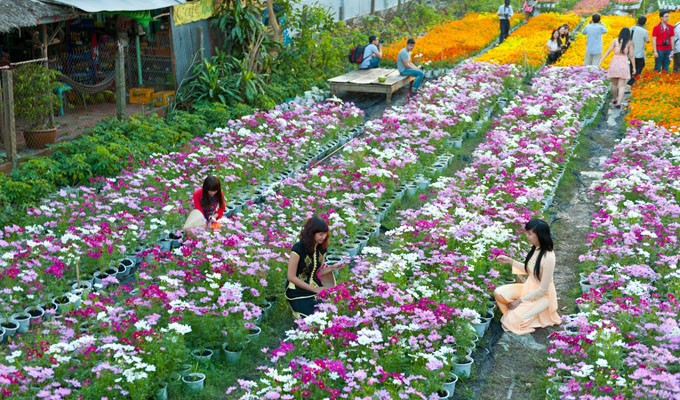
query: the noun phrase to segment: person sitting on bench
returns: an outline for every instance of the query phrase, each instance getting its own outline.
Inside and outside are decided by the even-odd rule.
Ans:
[[[359,69],[364,70],[375,68],[378,68],[380,61],[382,57],[382,45],[374,34],[369,37],[369,44],[365,47],[364,51],[363,60],[359,65]]]

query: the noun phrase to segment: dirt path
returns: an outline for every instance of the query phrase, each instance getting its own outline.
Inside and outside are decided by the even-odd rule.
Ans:
[[[623,118],[621,110],[608,107],[597,122],[583,133],[573,158],[557,191],[554,203],[544,216],[551,224],[558,263],[555,274],[555,282],[559,300],[559,311],[561,315],[575,313],[574,300],[580,295],[578,258],[585,250],[584,235],[589,232],[592,213],[596,211],[593,199],[587,191],[602,175],[600,163],[610,155],[616,141],[622,131]],[[555,328],[542,329],[531,335],[517,336],[504,335],[499,325],[497,316],[487,342],[486,350],[479,352],[483,354],[476,362],[478,370],[478,378],[466,387],[457,388],[455,399],[508,400],[545,399],[545,388],[542,380],[547,368],[546,338]]]

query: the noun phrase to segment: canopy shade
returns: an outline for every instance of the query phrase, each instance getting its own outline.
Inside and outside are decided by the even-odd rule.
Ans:
[[[53,3],[71,6],[90,13],[106,11],[135,11],[152,10],[169,7],[185,3],[186,0],[105,0],[46,0]]]

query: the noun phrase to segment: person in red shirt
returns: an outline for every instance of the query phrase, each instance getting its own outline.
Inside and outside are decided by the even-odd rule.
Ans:
[[[653,28],[652,39],[652,44],[654,52],[655,62],[654,72],[655,71],[661,72],[662,69],[669,73],[670,58],[672,53],[673,45],[674,30],[673,26],[669,24],[670,14],[669,10],[661,10],[659,13],[661,19],[660,23]]]
[[[221,188],[221,184],[219,178],[212,176],[208,176],[204,181],[202,187],[196,190],[193,195],[193,202],[194,208],[188,216],[183,228],[188,235],[193,228],[215,228],[219,227],[218,219],[221,219],[226,208],[226,202]]]

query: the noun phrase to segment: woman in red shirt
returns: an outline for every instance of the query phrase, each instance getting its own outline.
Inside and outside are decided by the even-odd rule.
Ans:
[[[185,223],[183,229],[187,234],[194,228],[201,227],[206,229],[210,227],[215,228],[219,226],[218,220],[221,219],[226,208],[226,203],[223,195],[219,178],[212,176],[208,176],[204,181],[202,187],[196,190],[193,195],[194,210],[189,214]]]

